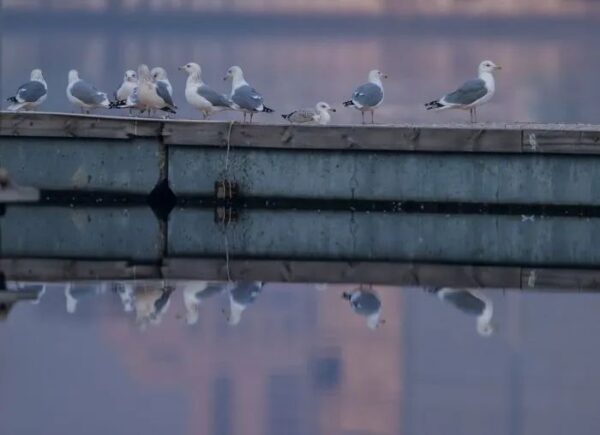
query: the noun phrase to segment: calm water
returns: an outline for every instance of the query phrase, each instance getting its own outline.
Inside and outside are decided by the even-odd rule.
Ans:
[[[66,284],[49,284],[37,305],[25,300],[15,304],[0,326],[0,410],[0,434],[129,434],[133,433],[208,434],[405,434],[426,433],[463,434],[598,434],[600,427],[597,405],[600,398],[600,380],[597,375],[600,296],[576,295],[489,290],[480,294],[493,309],[493,335],[483,337],[476,332],[477,316],[463,312],[420,288],[372,287],[382,304],[381,317],[387,322],[376,330],[367,329],[365,318],[354,313],[341,294],[357,286],[328,286],[265,284],[253,303],[247,306],[237,326],[227,325],[230,306],[227,288],[202,302],[196,311],[184,296],[202,283],[168,283],[174,290],[158,312],[152,308],[161,296],[162,283],[138,283],[131,299],[124,302],[109,283],[73,285],[65,296]],[[21,290],[42,287],[19,283]]]
[[[33,67],[43,67],[50,89],[49,98],[43,108],[50,111],[71,111],[65,96],[68,69],[77,67],[83,77],[111,94],[120,84],[124,70],[145,62],[151,65],[162,65],[168,70],[175,89],[175,100],[181,108],[178,118],[198,117],[187,105],[184,98],[185,75],[177,70],[178,66],[193,60],[203,64],[205,82],[225,93],[231,89],[222,79],[228,67],[234,64],[243,65],[248,80],[265,95],[265,102],[277,110],[277,114],[258,117],[264,122],[282,121],[279,115],[299,107],[310,106],[322,99],[338,106],[335,122],[360,122],[360,115],[353,110],[341,108],[341,102],[349,98],[355,86],[365,81],[368,70],[378,68],[391,76],[385,83],[386,101],[378,116],[379,122],[447,122],[466,119],[466,113],[431,114],[423,111],[423,103],[453,89],[465,80],[474,76],[480,60],[490,58],[505,68],[497,76],[497,94],[493,103],[480,111],[480,121],[597,122],[600,117],[595,83],[600,71],[600,58],[594,54],[600,30],[561,31],[554,22],[529,28],[525,22],[521,27],[496,25],[493,33],[487,34],[485,24],[467,33],[452,33],[423,27],[392,35],[379,35],[371,31],[365,34],[345,31],[339,37],[331,28],[323,35],[306,32],[295,34],[259,32],[228,33],[223,31],[215,33],[163,29],[159,32],[120,30],[59,31],[55,28],[42,32],[17,31],[13,26],[2,35],[1,78],[0,85],[3,101],[25,80]],[[221,114],[216,119],[232,119],[232,114]]]

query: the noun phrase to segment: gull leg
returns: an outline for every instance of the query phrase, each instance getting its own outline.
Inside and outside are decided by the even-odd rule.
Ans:
[[[247,116],[246,112],[243,112],[243,123],[246,123],[246,114]]]
[[[474,122],[473,113],[473,108],[471,108],[469,109],[470,117],[470,123],[473,123]]]
[[[371,111],[371,124],[374,124],[374,111]]]
[[[362,120],[362,124],[365,124],[365,120],[364,111],[361,111]]]
[[[250,123],[254,122],[253,121],[253,117],[254,113],[252,111],[250,114]]]
[[[476,107],[473,107],[474,122],[477,122],[477,114]]]

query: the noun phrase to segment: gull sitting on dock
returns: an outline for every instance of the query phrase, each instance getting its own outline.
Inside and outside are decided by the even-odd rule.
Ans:
[[[352,95],[352,99],[343,103],[344,107],[354,107],[360,111],[362,116],[362,123],[365,124],[365,112],[371,112],[371,123],[374,124],[374,111],[383,103],[384,97],[384,91],[381,79],[387,79],[387,75],[378,70],[371,70],[368,75],[368,81],[356,89]]]
[[[428,292],[436,294],[440,300],[453,306],[460,311],[468,315],[473,315],[477,317],[476,326],[477,331],[480,336],[487,337],[493,334],[494,330],[492,323],[493,311],[493,302],[481,291],[474,289],[434,288],[436,289],[427,289]]]
[[[198,310],[203,301],[221,293],[226,288],[228,284],[224,283],[201,281],[190,281],[184,285],[183,294],[186,311],[186,320],[189,326],[197,323],[198,319]]]
[[[466,82],[456,90],[444,96],[438,100],[435,100],[425,104],[427,110],[435,110],[458,109],[469,110],[470,114],[470,122],[472,123],[477,121],[476,107],[486,103],[493,97],[495,90],[495,81],[493,72],[502,68],[490,60],[486,60],[480,63],[478,70],[478,78],[470,80]]]
[[[226,96],[214,90],[204,83],[202,79],[202,71],[200,65],[192,62],[180,67],[179,69],[186,72],[188,76],[186,83],[185,95],[188,103],[202,113],[204,119],[208,119],[213,114],[225,110],[230,110],[234,108],[234,103]]]
[[[233,326],[240,324],[242,314],[248,306],[254,302],[262,290],[263,284],[262,282],[247,282],[245,283],[240,283],[232,289],[229,293],[230,309],[229,313],[226,317],[229,324]]]
[[[138,104],[141,110],[161,110],[170,113],[176,113],[177,108],[174,104],[168,86],[164,81],[160,83],[153,80],[150,70],[147,65],[143,64],[138,67]]]
[[[293,124],[310,123],[314,122],[323,125],[327,125],[331,120],[331,113],[337,111],[325,102],[318,102],[314,109],[309,108],[296,110],[286,115],[282,115],[282,118],[287,120]]]
[[[80,79],[78,71],[73,69],[68,73],[68,85],[66,91],[69,101],[80,108],[82,113],[90,113],[91,110],[99,108],[110,108],[110,103],[106,93],[100,91],[84,80]]]
[[[47,97],[47,85],[42,73],[41,69],[34,69],[30,75],[30,81],[20,86],[17,91],[16,95],[7,99],[10,105],[7,109],[10,111],[24,111],[33,110],[44,102]]]
[[[243,112],[243,121],[246,122],[246,115],[250,113],[250,122],[252,122],[253,116],[256,113],[264,112],[265,113],[271,113],[275,111],[267,107],[263,104],[263,97],[252,87],[248,83],[244,78],[244,74],[240,66],[233,66],[228,70],[224,80],[232,79],[232,86],[231,99],[234,104],[234,108]]]
[[[345,299],[349,301],[352,308],[356,313],[367,318],[367,325],[370,329],[375,330],[381,325],[385,323],[385,320],[381,319],[381,302],[377,295],[371,291],[362,289],[359,289],[351,292],[344,292],[342,296]]]

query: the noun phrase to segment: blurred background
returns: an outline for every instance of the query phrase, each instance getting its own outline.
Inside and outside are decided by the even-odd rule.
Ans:
[[[42,67],[51,90],[44,111],[71,111],[65,92],[68,69],[77,67],[83,77],[111,95],[119,85],[125,70],[142,62],[167,68],[175,89],[175,100],[181,109],[177,118],[199,117],[184,101],[185,76],[176,67],[193,60],[203,65],[205,82],[225,93],[231,90],[222,78],[228,67],[236,63],[244,68],[248,81],[264,94],[267,105],[277,110],[275,115],[260,115],[261,122],[281,120],[280,114],[324,100],[339,108],[358,84],[365,82],[368,70],[377,67],[391,76],[384,84],[387,97],[378,117],[378,122],[448,122],[468,119],[466,112],[426,113],[422,104],[447,92],[474,76],[480,60],[489,59],[505,67],[497,76],[497,94],[492,103],[480,110],[479,119],[488,121],[596,122],[600,117],[596,79],[600,71],[600,57],[594,54],[600,33],[600,2],[590,0],[181,0],[3,0],[2,13],[1,93],[4,101],[27,79],[32,68]],[[334,119],[338,122],[360,122],[360,116],[355,110],[342,108]],[[238,114],[220,114],[214,119],[238,119]]]

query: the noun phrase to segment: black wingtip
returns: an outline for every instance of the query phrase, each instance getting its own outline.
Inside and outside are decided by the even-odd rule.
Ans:
[[[348,100],[348,101],[343,102],[343,106],[346,107],[353,106],[354,104],[352,100]]]
[[[263,112],[266,113],[273,113],[274,111],[274,110],[266,106],[263,106]]]
[[[10,97],[5,101],[15,104],[19,103],[18,102],[16,98],[16,97],[12,96],[14,97]]]
[[[353,296],[349,293],[345,292],[342,294],[342,298],[347,300],[351,300],[351,296]]]
[[[289,119],[291,115],[291,114],[283,114],[280,116],[284,119],[289,120]]]
[[[426,110],[430,110],[444,107],[444,105],[438,102],[440,101],[437,100],[435,100],[425,104]]]
[[[160,109],[161,110],[168,113],[175,114],[177,113],[175,109],[176,109],[176,107],[174,108],[169,107],[165,107]]]
[[[117,99],[117,100],[109,102],[109,109],[119,109],[126,104],[126,101]]]

